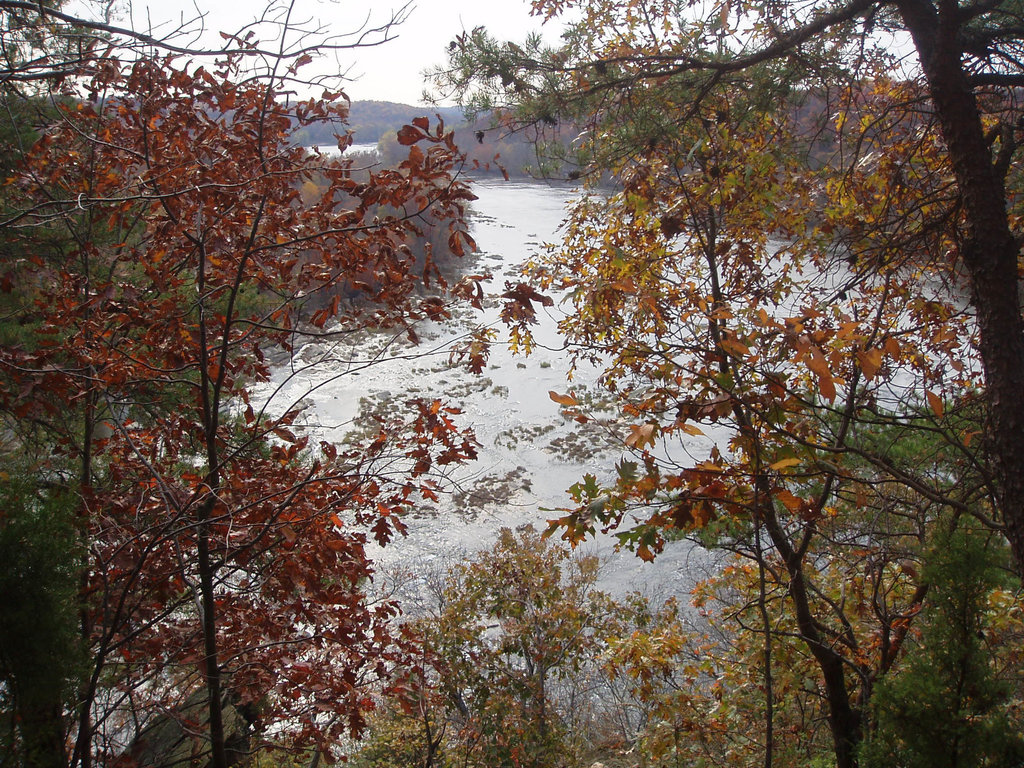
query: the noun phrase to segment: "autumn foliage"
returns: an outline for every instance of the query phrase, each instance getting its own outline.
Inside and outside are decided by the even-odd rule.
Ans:
[[[609,531],[648,561],[685,536],[740,557],[737,614],[759,657],[763,731],[750,759],[783,760],[785,711],[797,695],[784,682],[795,637],[827,721],[837,766],[852,768],[872,725],[868,703],[877,682],[894,672],[914,637],[913,623],[939,589],[922,576],[927,546],[952,528],[989,530],[994,553],[1006,537],[1019,565],[1022,557],[1024,334],[1019,303],[1021,178],[1019,173],[1020,33],[1018,5],[842,2],[812,8],[800,3],[714,3],[697,7],[655,2],[538,2],[532,12],[569,25],[558,45],[498,40],[481,27],[457,39],[447,68],[436,71],[437,83],[476,108],[498,110],[507,126],[564,123],[578,127],[572,155],[589,187],[567,217],[564,239],[526,269],[532,290],[561,296],[570,309],[560,328],[576,359],[597,365],[623,417],[621,460],[571,487],[572,504],[551,520],[549,531],[573,543]],[[579,421],[598,417],[572,394],[554,392],[551,399]],[[514,328],[528,349],[529,317]],[[902,34],[913,51],[885,41]]]
[[[457,256],[474,249],[463,220],[471,194],[457,174],[466,161],[443,122],[418,116],[394,134],[389,167],[362,168],[298,147],[296,137],[336,129],[339,150],[349,145],[344,94],[295,95],[313,46],[270,50],[250,36],[229,36],[216,58],[98,22],[82,26],[53,4],[2,3],[0,91],[11,114],[42,101],[36,82],[54,87],[37,125],[3,133],[0,401],[5,448],[0,477],[0,552],[9,553],[0,600],[0,742],[29,767],[195,763],[226,768],[266,746],[316,766],[368,729],[374,703],[383,705],[363,760],[383,765],[410,734],[401,759],[431,764],[544,766],[584,762],[597,740],[624,762],[658,765],[1016,765],[1020,763],[1022,602],[1018,578],[1024,557],[1024,329],[1021,311],[1021,9],[1013,2],[668,3],[651,0],[533,0],[535,16],[571,19],[558,46],[498,41],[481,28],[456,35],[437,83],[511,130],[534,129],[585,184],[566,219],[562,238],[501,289],[501,314],[516,349],[530,352],[538,307],[567,309],[560,330],[573,363],[596,365],[617,413],[601,427],[617,434],[623,455],[579,479],[546,529],[572,546],[607,533],[648,562],[685,539],[706,554],[709,572],[687,584],[690,601],[632,596],[620,604],[595,589],[598,567],[529,531],[503,531],[494,549],[446,573],[433,614],[398,629],[398,604],[375,596],[368,549],[404,534],[403,514],[442,492],[439,474],[475,456],[477,445],[443,397],[411,398],[375,419],[363,437],[340,445],[319,440],[301,401],[282,402],[280,381],[302,367],[300,344],[374,332],[415,341],[421,321],[448,319],[453,300],[484,307],[483,274],[447,284],[436,249]],[[497,333],[485,327],[452,351],[479,373]],[[592,399],[553,390],[549,399],[577,423],[597,421]]]
[[[435,494],[434,467],[473,458],[476,446],[440,400],[414,401],[385,421],[366,444],[343,448],[312,438],[298,403],[281,404],[267,387],[272,365],[287,360],[298,339],[376,328],[413,337],[416,322],[447,315],[443,280],[429,257],[417,263],[409,248],[426,218],[447,229],[451,251],[473,247],[462,221],[468,189],[452,177],[458,154],[444,127],[419,118],[401,134],[409,156],[397,167],[354,179],[345,159],[326,159],[294,144],[292,132],[313,122],[333,122],[344,146],[345,100],[335,93],[297,102],[278,93],[273,82],[245,77],[239,56],[206,67],[172,58],[105,59],[82,71],[82,97],[66,100],[7,186],[11,206],[5,229],[24,248],[18,261],[5,265],[4,290],[26,298],[13,318],[25,331],[0,350],[4,428],[42,496],[62,488],[82,547],[80,578],[81,643],[88,659],[71,712],[52,711],[56,730],[72,733],[64,760],[73,765],[144,762],[148,736],[163,718],[186,717],[192,752],[225,766],[230,742],[245,752],[262,732],[280,742],[324,750],[363,728],[368,684],[385,676],[405,645],[390,629],[396,606],[371,600],[367,541],[385,544],[405,531],[400,517],[416,500]],[[315,200],[301,200],[301,187],[314,174],[328,182]],[[183,705],[203,701],[198,718]],[[231,725],[233,711],[246,721]]]

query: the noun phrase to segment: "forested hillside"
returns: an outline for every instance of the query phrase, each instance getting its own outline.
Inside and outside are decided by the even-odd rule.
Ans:
[[[336,142],[333,135],[343,125],[345,131],[351,132],[354,142],[360,144],[376,144],[387,132],[396,132],[417,117],[427,117],[433,120],[437,114],[449,125],[454,127],[464,122],[462,109],[458,107],[419,107],[383,101],[357,101],[349,103],[344,123],[334,126],[325,123],[301,126],[294,134],[295,141],[303,146],[324,145],[330,146]]]
[[[572,171],[560,163],[551,161],[552,152],[537,149],[541,135],[536,131],[509,131],[491,114],[482,114],[468,121],[461,107],[417,107],[380,101],[358,101],[347,104],[344,120],[333,123],[324,122],[298,126],[292,139],[302,146],[334,146],[337,141],[336,134],[350,136],[352,143],[362,145],[379,145],[382,160],[392,165],[402,162],[404,149],[397,136],[401,128],[417,118],[440,119],[454,132],[456,144],[466,156],[466,169],[480,173],[507,174],[519,177],[565,177]],[[560,145],[567,144],[575,135],[568,126],[557,134],[555,141]]]

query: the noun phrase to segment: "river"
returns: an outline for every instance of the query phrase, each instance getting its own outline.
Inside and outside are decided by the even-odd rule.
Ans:
[[[585,425],[563,418],[548,391],[596,391],[596,371],[580,369],[571,383],[566,382],[569,361],[556,333],[560,307],[540,308],[536,334],[540,345],[529,357],[515,356],[501,343],[495,345],[487,369],[479,377],[448,365],[450,344],[474,324],[498,325],[499,295],[506,279],[517,280],[519,265],[557,237],[567,203],[575,193],[574,187],[486,179],[473,182],[477,199],[472,205],[470,228],[479,250],[475,270],[492,272],[486,309],[445,324],[417,328],[422,343],[414,348],[391,336],[377,338],[357,348],[311,344],[297,350],[295,362],[276,371],[271,384],[277,403],[306,402],[308,425],[320,438],[340,442],[359,428],[359,413],[385,408],[409,395],[437,397],[463,410],[457,424],[472,427],[480,444],[478,460],[451,473],[448,491],[440,503],[419,505],[407,518],[408,535],[373,554],[382,566],[419,568],[490,546],[500,527],[545,526],[552,509],[570,504],[565,490],[589,472],[605,477],[622,451],[599,421]],[[653,563],[643,563],[630,552],[615,552],[612,540],[606,537],[583,546],[606,559],[600,584],[616,594],[633,589],[687,592],[705,558],[683,541]],[[614,413],[604,414],[614,428]]]

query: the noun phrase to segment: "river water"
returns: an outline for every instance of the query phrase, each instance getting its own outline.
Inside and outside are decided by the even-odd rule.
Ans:
[[[448,365],[450,345],[472,325],[488,324],[500,329],[498,313],[505,280],[517,280],[519,265],[557,238],[567,203],[576,192],[572,187],[485,179],[475,181],[470,227],[479,249],[473,271],[490,271],[495,277],[484,287],[489,296],[485,310],[442,325],[431,324],[417,329],[422,342],[415,348],[392,336],[376,338],[356,348],[311,344],[298,350],[293,364],[279,368],[265,394],[274,391],[273,403],[305,402],[308,427],[320,438],[340,442],[359,429],[359,414],[385,408],[410,396],[437,397],[463,410],[456,423],[473,428],[480,444],[478,460],[453,472],[440,503],[418,506],[407,519],[408,535],[373,554],[383,568],[406,566],[415,569],[491,546],[498,529],[531,524],[542,529],[556,508],[570,504],[566,489],[589,472],[608,476],[621,452],[613,433],[617,425],[613,411],[602,412],[600,420],[583,426],[563,417],[548,391],[598,392],[595,370],[582,369],[567,383],[568,359],[555,329],[561,309],[539,307],[538,348],[528,357],[512,355],[505,344],[495,344],[487,369],[479,377]],[[630,552],[615,552],[612,539],[606,537],[582,546],[606,558],[601,585],[611,591],[687,592],[702,569],[705,558],[683,541],[652,563],[643,563]]]

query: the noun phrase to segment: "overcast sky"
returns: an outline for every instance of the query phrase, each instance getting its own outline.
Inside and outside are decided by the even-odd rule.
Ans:
[[[413,0],[410,4],[407,20],[395,30],[395,40],[377,47],[339,53],[342,70],[346,67],[354,80],[345,84],[345,92],[354,100],[374,99],[419,105],[423,89],[421,72],[432,65],[444,63],[446,46],[458,32],[483,25],[502,39],[521,39],[530,31],[541,31],[540,18],[530,16],[530,0]],[[241,24],[251,21],[255,12],[263,3],[251,0],[143,0],[135,0],[129,7],[136,28],[171,23],[178,19],[190,19],[196,15],[196,6],[206,14],[206,29],[235,31]],[[399,0],[296,0],[293,18],[302,21],[316,17],[336,35],[354,33],[365,25],[372,27],[386,23],[404,4]],[[546,37],[557,38],[557,31],[553,28],[544,30]]]

